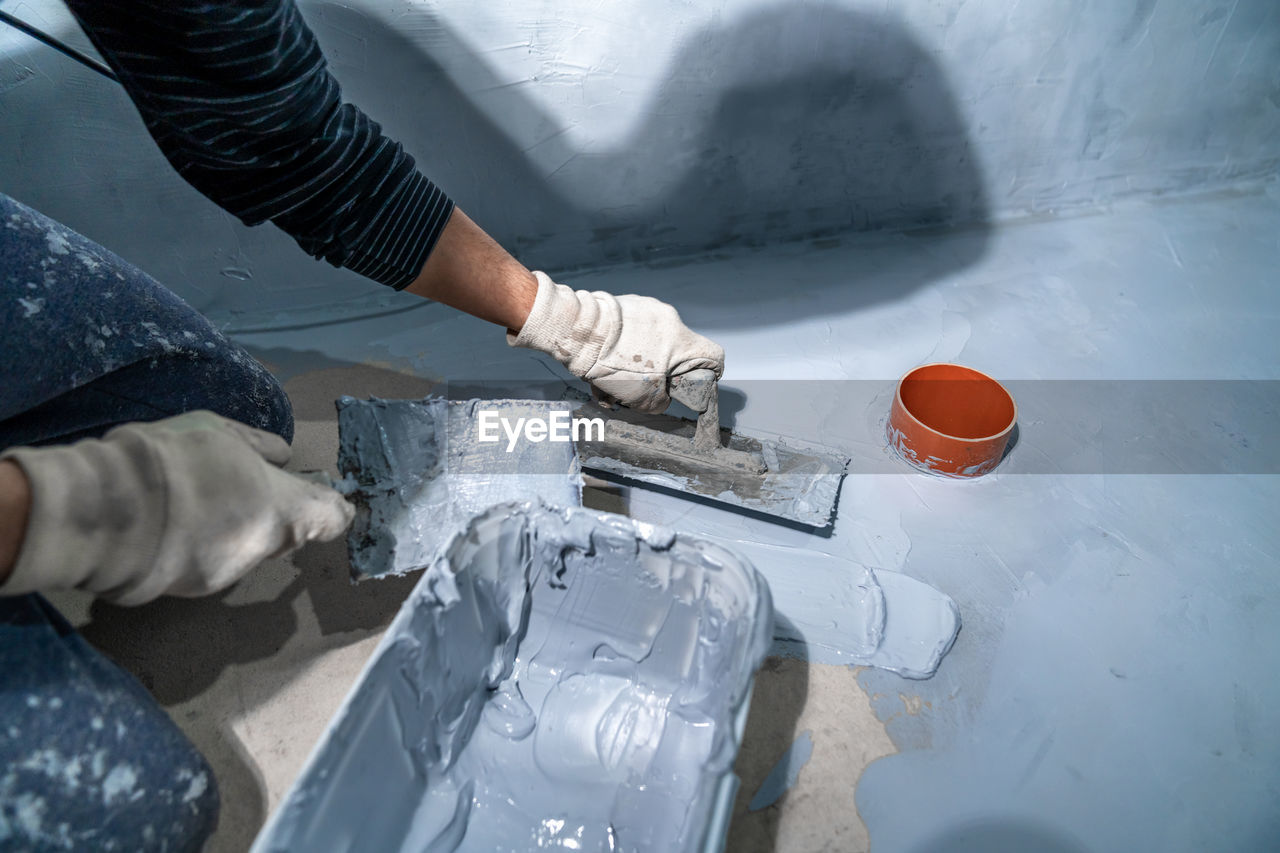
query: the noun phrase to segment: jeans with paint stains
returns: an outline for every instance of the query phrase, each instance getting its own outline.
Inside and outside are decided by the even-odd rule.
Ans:
[[[5,351],[0,373],[0,447],[67,442],[98,435],[123,422],[155,420],[202,407],[292,439],[293,421],[290,403],[274,377],[172,292],[107,250],[0,193],[0,331]],[[213,775],[203,757],[136,680],[96,651],[39,595],[0,598],[0,850],[199,850],[216,825],[219,799]]]
[[[137,681],[88,644],[41,596],[29,595],[0,599],[0,850],[198,851],[216,826],[219,801],[213,774],[202,756]]]
[[[112,253],[50,219],[0,193],[0,333],[5,351],[0,371],[0,447],[64,442],[101,434],[119,423],[154,420],[203,408],[292,439],[293,417],[287,397],[268,371],[175,294]]]

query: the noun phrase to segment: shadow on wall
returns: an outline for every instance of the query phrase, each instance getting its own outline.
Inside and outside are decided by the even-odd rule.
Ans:
[[[821,310],[847,310],[888,298],[978,260],[985,242],[988,203],[971,141],[942,69],[892,14],[869,14],[830,3],[786,4],[728,15],[692,33],[672,52],[665,43],[639,46],[667,59],[666,79],[640,107],[621,80],[614,97],[600,97],[586,114],[613,115],[636,107],[632,134],[607,150],[588,150],[543,104],[550,87],[585,86],[609,72],[572,69],[561,79],[504,79],[467,38],[417,3],[388,23],[369,13],[327,1],[302,4],[349,99],[374,116],[462,206],[527,264],[559,273],[623,261],[654,263],[727,248],[841,235],[852,231],[974,225],[979,238],[967,240],[963,251],[868,284],[854,271]],[[135,112],[118,87],[87,76],[39,44],[0,57],[0,102],[14,131],[0,146],[7,155],[0,175],[9,191],[150,271],[189,301],[220,316],[248,311],[280,316],[373,293],[359,279],[312,260],[269,228],[245,231],[180,181],[142,132]],[[724,296],[723,284],[684,288],[674,301],[712,322]],[[749,294],[781,319],[818,307],[796,302],[794,285],[782,284],[776,293]],[[619,40],[657,38],[586,8],[583,21]],[[364,0],[366,7],[389,11],[383,0]],[[529,49],[552,51],[534,35]]]
[[[532,267],[562,271],[623,261],[652,262],[733,247],[838,235],[852,231],[968,225],[984,237],[989,208],[972,146],[942,70],[895,19],[825,4],[779,5],[711,26],[688,37],[634,135],[607,152],[584,152],[538,103],[536,81],[526,86],[503,81],[443,23],[418,6],[398,20],[396,29],[346,6],[326,2],[307,6],[307,16],[318,33],[362,33],[369,47],[358,63],[334,63],[347,98],[386,123],[388,132],[409,142],[422,168],[507,247]],[[977,261],[986,242],[969,238],[963,258],[952,254],[934,276]],[[712,304],[724,293],[681,292],[680,302]],[[899,293],[850,296],[850,307]],[[450,57],[456,81],[432,55]],[[413,89],[385,85],[388,80],[413,80]]]

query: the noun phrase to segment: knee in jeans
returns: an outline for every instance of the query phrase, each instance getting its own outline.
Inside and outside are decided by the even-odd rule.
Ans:
[[[278,380],[262,365],[238,347],[228,349],[214,364],[205,380],[218,389],[206,407],[248,425],[275,433],[291,443],[294,431],[294,418],[291,402]]]
[[[294,432],[294,417],[291,402],[280,383],[265,368],[261,368],[263,376],[262,384],[253,401],[260,421],[251,425],[276,434],[291,443]]]

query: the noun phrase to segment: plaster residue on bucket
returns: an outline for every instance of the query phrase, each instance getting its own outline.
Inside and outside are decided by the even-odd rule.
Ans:
[[[862,410],[863,440],[858,442],[852,469],[860,473],[902,473],[905,468],[950,479],[970,479],[990,473],[1004,460],[997,459],[970,466],[965,466],[955,473],[946,469],[955,461],[931,455],[921,456],[911,445],[905,433],[895,428],[891,420],[890,412],[896,392],[896,383],[888,382],[866,401]]]
[[[741,738],[753,674],[768,650],[772,612],[768,588],[749,564],[722,547],[609,515],[520,504],[495,507],[455,536],[418,584],[285,802],[259,838],[255,850],[322,850],[437,851],[513,849],[696,851],[715,846],[736,782],[730,770]]]
[[[963,467],[957,472],[944,471],[942,467],[951,464],[953,460],[930,455],[922,457],[906,442],[904,433],[891,425],[885,418],[885,435],[888,448],[895,456],[914,468],[930,474],[951,479],[969,479],[987,474],[994,470],[1002,460],[998,458]]]

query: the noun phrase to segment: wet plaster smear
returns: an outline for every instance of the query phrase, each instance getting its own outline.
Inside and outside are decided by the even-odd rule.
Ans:
[[[730,771],[744,723],[752,676],[768,649],[771,610],[767,585],[749,565],[719,546],[606,514],[514,503],[493,508],[452,538],[402,609],[291,794],[255,844],[255,850],[454,851],[549,849],[607,851],[700,851],[722,839],[736,782]]]

